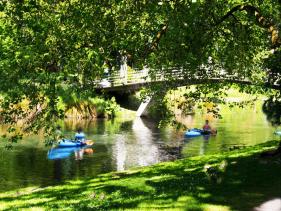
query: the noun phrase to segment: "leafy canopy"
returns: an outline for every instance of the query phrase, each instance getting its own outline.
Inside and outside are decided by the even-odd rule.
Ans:
[[[93,81],[102,77],[106,62],[115,71],[119,69],[120,56],[126,54],[133,66],[141,67],[148,64],[152,76],[157,71],[167,72],[171,70],[167,67],[177,67],[182,69],[186,78],[199,77],[216,77],[223,72],[227,75],[232,77],[233,81],[247,80],[256,85],[245,89],[244,84],[239,87],[251,93],[266,91],[269,87],[275,89],[270,100],[265,106],[265,111],[271,111],[272,106],[280,104],[280,45],[281,1],[257,0],[244,1],[240,0],[217,1],[211,0],[163,0],[155,1],[141,0],[137,1],[129,0],[90,0],[2,0],[0,4],[0,64],[1,116],[4,123],[12,123],[23,122],[23,129],[27,132],[43,128],[47,131],[53,131],[53,125],[49,123],[64,116],[64,111],[58,107],[59,99],[74,93],[78,96],[85,97],[96,95]],[[206,91],[219,90],[230,84],[224,83],[207,86]],[[280,113],[273,112],[271,116],[275,123],[280,123]],[[166,89],[174,88],[176,83],[167,83]],[[29,102],[26,109],[20,104],[24,101]],[[158,87],[157,91],[164,89]]]

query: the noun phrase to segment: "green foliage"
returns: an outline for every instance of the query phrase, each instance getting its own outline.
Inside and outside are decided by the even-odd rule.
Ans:
[[[59,107],[63,108],[65,113],[66,117],[79,118],[77,119],[90,118],[111,118],[115,117],[116,113],[117,112],[119,108],[115,100],[115,99],[116,98],[106,99],[101,96],[95,97],[80,97],[72,93],[72,95],[66,96],[62,96],[61,99],[61,103],[59,103]]]
[[[62,110],[59,106],[60,96],[82,95],[86,97],[91,97],[95,91],[95,80],[103,77],[105,62],[109,63],[113,70],[117,70],[120,62],[120,54],[128,54],[132,63],[137,67],[142,67],[144,64],[151,68],[150,74],[152,78],[158,72],[168,75],[172,70],[168,67],[183,69],[183,77],[188,79],[197,78],[218,77],[223,70],[233,81],[248,80],[260,86],[262,92],[268,88],[280,89],[280,70],[275,67],[280,67],[280,37],[281,7],[280,1],[240,0],[218,1],[210,0],[194,1],[138,1],[126,0],[98,1],[94,2],[89,0],[79,1],[72,0],[68,1],[36,1],[32,0],[14,1],[3,0],[0,4],[0,87],[1,93],[4,97],[1,101],[1,115],[3,122],[14,124],[32,114],[28,121],[24,125],[28,126],[28,131],[37,131],[41,128],[48,132],[53,130],[49,123],[64,117]],[[171,77],[169,83],[154,88],[167,91],[177,85],[176,80]],[[28,100],[30,109],[29,113],[15,106],[23,100]],[[210,84],[201,94],[217,92],[217,84]],[[227,86],[227,81],[222,77],[223,84]],[[264,57],[268,54],[269,59],[267,63]],[[251,90],[257,89],[252,86]]]
[[[97,117],[104,117],[111,118],[115,117],[116,113],[117,112],[119,107],[118,106],[114,98],[109,99],[111,100],[106,100],[98,98],[92,98],[91,97],[90,102],[95,108],[96,109]]]

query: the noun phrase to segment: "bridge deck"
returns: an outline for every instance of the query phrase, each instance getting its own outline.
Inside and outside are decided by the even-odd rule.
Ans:
[[[201,76],[199,75],[196,76],[186,75],[183,70],[169,69],[171,70],[163,72],[157,71],[159,72],[153,72],[153,74],[149,74],[149,69],[136,70],[130,69],[130,71],[125,72],[121,72],[115,73],[111,75],[100,80],[97,80],[93,83],[96,84],[96,89],[100,90],[111,91],[134,91],[139,90],[143,87],[149,86],[153,84],[168,84],[175,87],[190,85],[206,83],[220,83],[225,82],[238,83],[251,84],[251,82],[247,80],[242,80],[232,75],[227,75],[223,72],[216,74],[212,74],[211,78],[207,71],[206,74]]]

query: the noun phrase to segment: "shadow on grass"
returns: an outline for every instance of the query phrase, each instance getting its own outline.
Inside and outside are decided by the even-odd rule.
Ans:
[[[200,159],[191,159],[183,160],[172,163],[162,164],[131,173],[114,173],[101,176],[95,180],[86,180],[80,184],[76,184],[51,187],[42,190],[20,195],[15,194],[8,196],[0,197],[0,206],[3,202],[5,209],[20,209],[34,207],[40,207],[52,209],[56,209],[67,208],[75,210],[104,210],[127,209],[150,210],[148,209],[183,210],[203,210],[209,206],[217,206],[226,207],[230,210],[251,210],[255,207],[268,200],[281,197],[281,170],[280,157],[265,159],[261,159],[258,153],[253,153],[248,155],[239,157],[232,157],[228,155],[203,157]],[[226,164],[223,170],[218,169],[222,162]],[[206,170],[206,163],[210,163],[211,167]]]

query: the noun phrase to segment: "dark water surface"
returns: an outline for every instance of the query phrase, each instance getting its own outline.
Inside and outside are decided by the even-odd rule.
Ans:
[[[139,166],[146,166],[169,160],[205,154],[209,154],[227,150],[234,146],[239,146],[252,145],[274,139],[278,138],[272,133],[277,129],[270,126],[265,117],[259,110],[251,109],[238,109],[225,112],[224,118],[220,120],[210,119],[212,126],[217,128],[219,132],[216,136],[212,136],[207,139],[203,137],[199,137],[191,139],[184,139],[183,132],[176,131],[171,128],[167,128],[161,129],[157,128],[157,124],[147,119],[134,118],[134,117],[111,120],[83,121],[84,122],[66,121],[63,129],[66,137],[72,137],[77,127],[82,126],[89,139],[94,140],[95,144],[89,148],[80,150],[72,151],[63,159],[49,160],[48,155],[51,151],[51,147],[45,147],[42,137],[38,136],[31,136],[15,146],[13,150],[7,151],[2,143],[0,150],[0,191],[5,191],[28,186],[41,186],[57,184],[69,179],[75,179],[93,177],[101,173],[113,171],[120,171]],[[202,127],[206,116],[198,115],[190,117],[181,120],[191,127]]]

